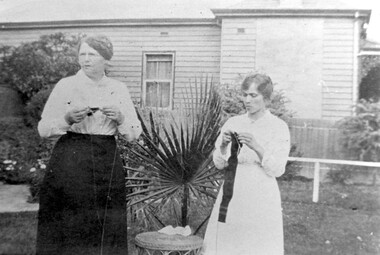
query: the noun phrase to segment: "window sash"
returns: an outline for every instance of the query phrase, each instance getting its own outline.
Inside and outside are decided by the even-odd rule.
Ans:
[[[144,106],[149,107],[157,107],[165,109],[172,109],[173,95],[173,82],[174,74],[173,76],[174,66],[174,53],[144,53],[144,60],[143,64],[144,68],[143,77],[143,95],[142,99]]]

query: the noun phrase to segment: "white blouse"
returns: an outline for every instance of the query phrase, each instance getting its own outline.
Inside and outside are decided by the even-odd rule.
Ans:
[[[219,170],[227,166],[227,161],[230,155],[230,143],[226,154],[222,154],[220,150],[222,135],[225,130],[231,130],[237,132],[247,132],[252,134],[260,145],[264,148],[264,154],[261,162],[255,151],[243,145],[238,156],[238,164],[246,164],[255,165],[262,169],[267,175],[274,177],[280,177],[284,172],[288,157],[290,146],[290,136],[288,126],[284,121],[273,115],[268,111],[259,119],[255,121],[251,120],[247,114],[231,117],[223,126],[219,137],[216,142],[213,158],[215,165]]]
[[[118,132],[125,136],[128,141],[136,139],[142,133],[141,124],[137,117],[133,103],[126,85],[119,81],[104,76],[100,81],[96,82],[87,77],[81,69],[76,75],[64,78],[58,82],[49,97],[46,103],[38,126],[38,130],[41,137],[52,138],[57,138],[69,131],[86,134],[114,135]],[[100,107],[116,105],[125,117],[123,124],[119,125],[114,121],[106,117],[101,111],[97,111],[90,116],[88,116],[81,122],[70,125],[65,121],[64,117],[67,112],[74,107]]]

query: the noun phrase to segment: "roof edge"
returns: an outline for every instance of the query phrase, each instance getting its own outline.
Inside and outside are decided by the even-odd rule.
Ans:
[[[291,9],[211,9],[216,18],[233,17],[247,17],[254,16],[252,17],[263,16],[276,16],[281,17],[288,16],[292,16],[325,17],[362,17],[367,18],[371,15],[371,10],[361,9],[346,9],[342,10],[334,9],[296,9]]]
[[[119,19],[105,20],[101,19],[97,20],[76,20],[54,21],[25,22],[0,22],[0,30],[24,29],[37,28],[62,28],[71,27],[69,28],[78,27],[90,27],[95,25],[103,27],[130,26],[165,26],[184,25],[188,26],[193,25],[213,25],[217,26],[217,20],[212,18],[206,19],[194,19],[188,18],[190,19]]]

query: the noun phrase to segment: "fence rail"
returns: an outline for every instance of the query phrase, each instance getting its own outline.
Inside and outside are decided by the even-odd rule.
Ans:
[[[320,165],[323,164],[330,164],[349,165],[362,166],[379,168],[380,171],[380,162],[371,162],[361,161],[339,160],[324,159],[316,158],[306,158],[290,157],[289,156],[288,161],[300,162],[309,163],[313,163],[314,165],[314,169],[313,190],[313,196],[312,201],[316,203],[319,199],[319,195],[320,175]]]

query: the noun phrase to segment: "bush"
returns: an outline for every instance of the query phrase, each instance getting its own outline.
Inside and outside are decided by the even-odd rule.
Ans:
[[[372,100],[378,102],[380,98],[380,63],[379,65],[372,68],[362,80],[360,84],[359,95],[359,99]]]
[[[31,42],[24,43],[16,47],[4,46],[0,47],[0,52],[4,54],[1,59],[0,65],[4,73],[4,81],[16,89],[22,94],[24,104],[35,94],[41,89],[46,88],[55,83],[62,78],[76,73],[79,69],[75,47],[78,43],[81,35],[75,36],[69,36],[62,33],[41,36],[39,40]]]
[[[245,109],[243,101],[241,96],[240,85],[222,84],[217,88],[221,95],[222,103],[222,108],[223,112],[227,114],[229,116],[239,115],[244,113]]]
[[[30,168],[29,172],[28,184],[29,182],[30,198],[29,196],[28,202],[34,203],[39,201],[39,197],[40,189],[45,173],[46,165],[44,160],[38,158],[37,163],[34,167]]]
[[[347,117],[337,123],[341,133],[340,142],[343,150],[351,160],[371,161],[380,162],[380,103],[376,103],[368,101],[362,100],[356,105],[356,116]]]
[[[52,87],[42,89],[34,95],[32,97],[25,107],[25,114],[26,112],[25,120],[27,124],[33,126],[31,127],[36,127],[41,118],[41,116],[43,109],[50,94],[54,86],[50,86]]]
[[[7,159],[0,162],[0,181],[2,181],[9,184],[14,184],[25,183],[27,178],[20,170],[19,167],[18,162],[14,160]]]
[[[326,178],[335,184],[348,184],[353,176],[353,167],[351,166],[342,166],[342,167],[336,170],[335,169],[331,169],[331,170],[327,172]]]
[[[1,150],[0,157],[0,180],[6,183],[11,184],[29,183],[31,186],[32,196],[38,195],[39,184],[43,176],[44,170],[46,166],[44,162],[48,161],[53,146],[53,142],[41,139],[35,127],[27,127],[23,122],[11,120],[8,121],[4,120],[0,124],[0,146]],[[36,198],[31,199],[36,201]]]
[[[359,57],[361,66],[360,67],[360,77],[362,78],[366,76],[370,70],[376,67],[380,66],[380,56],[376,55],[363,55]]]

